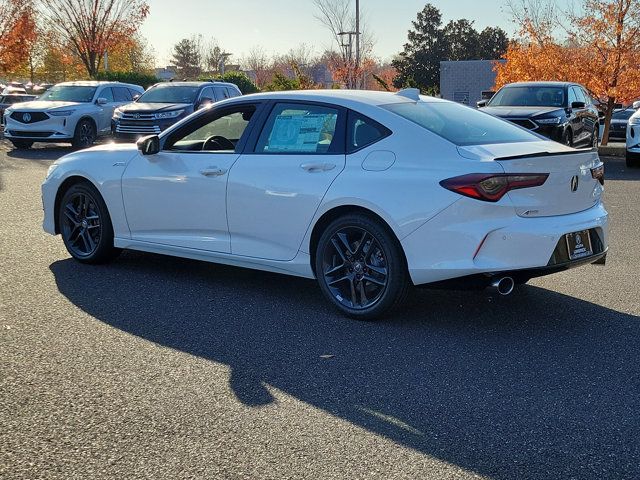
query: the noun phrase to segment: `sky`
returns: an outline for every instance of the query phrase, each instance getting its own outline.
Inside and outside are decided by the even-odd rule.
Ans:
[[[314,17],[315,9],[312,0],[149,0],[150,12],[140,31],[155,51],[158,67],[169,64],[173,45],[181,39],[200,33],[205,39],[216,38],[223,48],[234,55],[231,61],[238,61],[257,45],[269,54],[284,53],[304,42],[318,53],[332,46],[329,31]],[[402,50],[412,21],[427,2],[422,0],[360,0],[361,8],[366,16],[368,25],[376,40],[374,55],[385,61]],[[474,21],[476,29],[480,30],[488,26],[500,26],[511,36],[514,32],[514,26],[510,19],[505,0],[430,0],[442,12],[444,24],[453,19],[466,18]]]

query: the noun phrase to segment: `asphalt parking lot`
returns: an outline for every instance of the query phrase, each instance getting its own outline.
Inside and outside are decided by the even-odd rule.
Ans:
[[[622,158],[607,158],[606,202],[612,218],[610,252],[606,266],[590,266],[535,280],[506,299],[484,292],[416,291],[405,310],[380,323],[359,323],[339,317],[323,299],[314,281],[128,251],[110,266],[90,267],[71,261],[60,240],[42,233],[39,186],[51,161],[69,151],[56,145],[18,153],[0,140],[0,477],[9,479],[180,478],[256,479],[260,478],[359,479],[640,479],[640,170],[627,170]]]

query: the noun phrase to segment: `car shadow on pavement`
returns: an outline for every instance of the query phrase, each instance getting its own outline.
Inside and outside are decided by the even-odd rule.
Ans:
[[[321,296],[315,282],[297,278],[128,251],[111,265],[91,267],[66,259],[50,265],[61,294],[97,320],[155,343],[230,366],[230,384],[239,401],[255,407],[275,401],[266,386],[274,387],[309,404],[408,447],[495,479],[536,478],[640,478],[638,443],[640,388],[638,375],[640,318],[534,286],[523,287],[513,296],[498,299],[485,292],[417,291],[408,306],[391,318],[375,323],[356,322],[337,315]]]

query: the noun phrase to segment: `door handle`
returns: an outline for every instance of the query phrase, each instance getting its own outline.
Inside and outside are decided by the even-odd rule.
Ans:
[[[201,170],[200,173],[204,176],[209,177],[213,177],[220,176],[224,175],[227,171],[226,169],[222,169],[217,167],[211,167]]]
[[[326,171],[329,171],[335,168],[337,166],[335,164],[327,163],[303,163],[300,167],[310,173],[314,173]]]

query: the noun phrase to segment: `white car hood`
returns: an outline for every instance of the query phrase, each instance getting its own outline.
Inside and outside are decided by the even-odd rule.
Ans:
[[[26,102],[15,104],[13,110],[26,111],[46,111],[51,109],[55,109],[63,107],[76,107],[84,104],[79,102],[55,101],[40,101],[36,100],[34,101]]]

